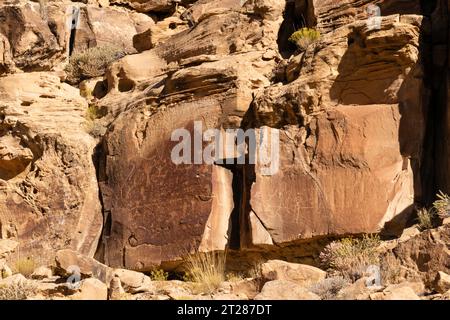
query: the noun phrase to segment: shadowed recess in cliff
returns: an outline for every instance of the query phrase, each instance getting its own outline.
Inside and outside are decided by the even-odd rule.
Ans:
[[[232,159],[224,159],[219,166],[223,167],[231,171],[233,176],[232,185],[234,208],[230,216],[229,227],[230,225],[229,231],[228,248],[232,250],[238,250],[247,247],[251,244],[251,230],[249,216],[251,210],[250,203],[251,187],[255,179],[254,168],[255,166],[251,164],[239,164],[237,157]]]
[[[295,53],[297,49],[295,44],[290,42],[288,39],[294,32],[303,27],[313,28],[316,24],[313,10],[313,2],[310,0],[304,0],[298,1],[286,0],[286,7],[284,11],[284,20],[278,33],[278,50],[283,58],[288,58]]]

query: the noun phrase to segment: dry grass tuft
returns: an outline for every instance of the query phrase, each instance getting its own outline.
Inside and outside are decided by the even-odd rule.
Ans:
[[[21,259],[19,259],[15,264],[15,272],[21,274],[27,278],[29,278],[33,273],[37,265],[33,258],[29,257]]]
[[[436,218],[436,212],[432,209],[429,210],[425,208],[422,208],[417,211],[417,220],[419,227],[419,229],[423,231],[426,230],[434,228],[434,222]]]
[[[194,255],[189,255],[186,262],[187,276],[188,279],[199,284],[199,290],[208,293],[215,291],[226,280],[225,271],[226,253],[222,252],[206,252],[204,253],[198,253]]]

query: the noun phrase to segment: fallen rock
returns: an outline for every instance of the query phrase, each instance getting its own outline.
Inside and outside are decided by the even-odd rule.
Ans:
[[[266,282],[262,289],[261,293],[255,296],[254,300],[320,300],[319,296],[311,292],[304,287],[294,282],[286,280],[276,280],[272,281]]]
[[[108,283],[110,282],[113,276],[113,269],[112,269],[105,265],[92,258],[82,255],[74,251],[67,249],[61,250],[56,253],[56,273],[61,276],[66,277],[76,273],[85,278],[88,277],[93,277],[100,280],[101,282]]]
[[[443,294],[450,290],[450,275],[447,274],[447,273],[440,271],[438,271],[435,282],[435,290],[440,293]]]
[[[70,297],[71,299],[76,300],[108,300],[108,289],[105,283],[97,279],[93,278],[89,278],[82,281],[77,293]]]
[[[120,300],[124,297],[125,291],[122,286],[120,278],[116,275],[113,275],[115,276],[111,279],[109,287],[109,300]]]
[[[142,273],[130,270],[122,269],[115,269],[113,272],[113,276],[119,279],[125,291],[133,294],[135,293],[144,292],[155,291],[155,286],[149,277]]]
[[[277,280],[286,280],[305,286],[311,285],[322,280],[326,278],[326,272],[318,268],[312,266],[287,262],[279,260],[271,260],[261,265],[261,273],[263,278],[268,281]]]
[[[412,289],[416,295],[421,296],[423,296],[426,292],[427,291],[425,286],[423,282],[421,281],[405,281],[398,284],[391,285],[388,287],[392,289],[395,288],[402,288],[407,287]]]
[[[366,300],[368,299],[371,292],[366,283],[367,279],[366,278],[362,278],[360,279],[359,279],[355,282],[347,286],[340,290],[336,296],[337,301],[338,300]]]
[[[230,287],[231,293],[239,295],[240,294],[246,295],[249,299],[253,299],[261,290],[262,285],[262,281],[258,279],[254,279],[248,278],[249,279],[244,279],[237,281],[232,282],[230,283]]]
[[[194,296],[196,300],[200,295],[193,294],[192,289],[194,284],[190,283],[176,280],[171,280],[169,281],[152,281],[155,287],[155,291],[150,294],[156,295],[160,295],[167,296],[174,300],[181,300],[190,299]]]
[[[419,296],[416,294],[412,288],[406,286],[402,287],[393,286],[389,286],[381,292],[374,293],[370,294],[370,299],[373,300],[420,300]]]

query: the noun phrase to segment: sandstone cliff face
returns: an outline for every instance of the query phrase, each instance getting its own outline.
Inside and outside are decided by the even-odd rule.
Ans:
[[[17,74],[0,78],[1,115],[0,134],[0,177],[1,181],[0,206],[0,221],[1,237],[15,239],[20,242],[20,256],[33,256],[42,263],[50,263],[58,249],[71,248],[90,256],[94,255],[102,227],[101,207],[98,198],[98,187],[91,157],[96,144],[94,139],[86,133],[84,113],[87,107],[86,102],[79,95],[78,90],[66,84],[62,84],[57,76],[52,74],[35,72],[27,74]]]
[[[153,48],[150,52],[169,63],[166,73],[150,70],[145,80],[130,66],[133,55],[110,69],[123,71],[119,77],[133,82],[132,90],[118,97],[114,90],[104,99],[114,112],[127,110],[116,118],[104,140],[105,158],[101,189],[110,226],[104,233],[105,260],[109,264],[147,270],[153,265],[175,260],[193,250],[218,250],[229,246],[243,250],[273,250],[307,239],[338,235],[379,232],[395,234],[401,230],[413,208],[415,197],[420,198],[420,173],[423,141],[426,125],[424,115],[428,107],[426,87],[424,83],[425,64],[421,59],[430,31],[430,18],[422,16],[419,2],[399,8],[388,2],[381,8],[387,12],[379,29],[371,31],[367,24],[365,7],[370,1],[348,1],[347,5],[331,1],[288,2],[287,6],[323,33],[316,49],[283,59],[291,48],[279,42],[286,30],[285,21],[296,17],[282,14],[287,4],[279,1],[247,1],[242,7],[239,1],[230,1],[226,8],[198,1],[188,10],[194,25]],[[216,165],[173,165],[169,152],[174,146],[170,134],[176,128],[185,127],[194,135],[194,121],[200,119],[206,128],[271,128],[280,135],[280,164],[278,173],[268,176],[261,174],[260,168],[247,165],[224,168]],[[281,65],[286,66],[279,82],[270,72]]]
[[[294,0],[217,0],[185,1],[119,0],[105,1],[48,1],[47,7],[30,1],[0,3],[0,213],[1,237],[19,240],[21,253],[40,252],[51,260],[56,250],[69,248],[113,266],[147,271],[158,265],[173,269],[190,252],[230,249],[237,257],[259,254],[298,260],[315,256],[320,241],[343,235],[381,232],[387,236],[399,235],[410,219],[415,203],[426,202],[436,187],[448,190],[446,174],[430,180],[433,156],[445,167],[446,143],[429,143],[445,132],[447,128],[431,125],[438,115],[445,119],[446,86],[430,85],[447,77],[436,72],[447,65],[440,62],[446,56],[448,39],[443,36],[448,9],[446,1]],[[268,174],[260,164],[174,164],[170,154],[178,142],[171,138],[174,130],[184,128],[193,137],[198,134],[195,121],[200,121],[204,129],[254,129],[259,138],[267,132],[279,138],[277,170]],[[98,85],[105,87],[104,94],[88,102],[102,114],[94,125],[102,128],[95,139],[86,133],[88,103],[77,89],[65,84],[63,68],[69,56],[88,48],[110,44],[117,46],[129,54],[110,65]],[[300,53],[287,37],[303,25],[321,32],[319,43]],[[379,4],[382,17],[380,25],[374,28],[368,21],[367,5]],[[236,160],[242,154],[230,153],[227,158]]]

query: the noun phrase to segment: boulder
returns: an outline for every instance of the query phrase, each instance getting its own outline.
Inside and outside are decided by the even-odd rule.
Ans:
[[[286,280],[275,280],[267,282],[263,287],[261,293],[255,296],[254,300],[320,300],[320,297],[313,293],[307,290],[305,287],[301,286],[294,282]]]
[[[326,272],[318,268],[312,266],[293,263],[288,262],[280,260],[271,260],[261,265],[261,273],[263,278],[268,281],[277,280],[287,280],[305,286],[311,285],[322,280],[326,278]]]
[[[69,298],[75,300],[108,300],[108,288],[104,283],[97,279],[93,278],[89,278],[82,281],[80,286],[79,291]]]
[[[108,296],[109,300],[120,300],[124,297],[125,291],[122,286],[120,278],[116,275],[113,275],[115,276],[111,279],[109,287],[109,294]]]
[[[402,287],[393,287],[389,286],[381,292],[370,294],[370,299],[373,300],[420,300],[419,296],[416,294],[412,288],[406,286]]]
[[[367,300],[369,299],[369,295],[371,292],[370,288],[368,288],[366,284],[367,278],[363,278],[359,279],[355,282],[341,289],[336,296],[336,300]]]
[[[112,269],[105,265],[92,258],[82,255],[74,251],[68,249],[57,251],[55,259],[56,261],[56,273],[61,276],[67,277],[73,274],[79,274],[81,278],[92,277],[98,279],[102,282],[109,283],[113,276],[113,269]]]
[[[438,292],[443,294],[450,290],[450,275],[447,274],[447,273],[440,271],[438,271],[435,282],[435,290]]]
[[[230,283],[230,289],[231,293],[238,295],[240,294],[244,295],[250,299],[253,299],[261,290],[262,285],[261,280],[257,279],[247,278],[248,279],[243,279],[238,281],[234,281]]]
[[[119,279],[125,291],[125,292],[134,293],[153,291],[156,289],[150,278],[142,273],[130,270],[122,269],[115,269],[113,272],[113,276]]]

